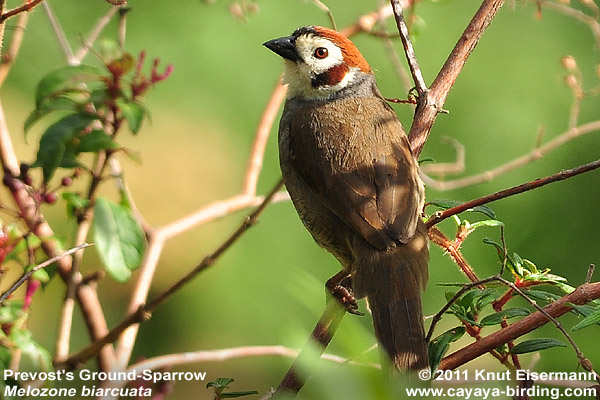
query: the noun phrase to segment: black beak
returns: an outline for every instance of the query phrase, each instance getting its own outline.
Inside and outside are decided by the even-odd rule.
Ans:
[[[292,61],[298,61],[300,58],[296,50],[295,43],[295,36],[290,36],[271,40],[262,44],[269,49],[282,57]]]

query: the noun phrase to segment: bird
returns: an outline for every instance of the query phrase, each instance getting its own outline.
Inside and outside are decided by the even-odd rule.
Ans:
[[[426,228],[422,219],[425,190],[419,175],[418,161],[412,154],[408,139],[396,114],[380,93],[371,67],[355,45],[346,36],[335,30],[320,26],[306,26],[296,29],[291,35],[267,41],[263,45],[284,59],[284,82],[288,87],[278,135],[280,167],[286,187],[301,221],[317,243],[339,260],[344,275],[350,278],[354,299],[367,297],[372,313],[375,336],[392,366],[401,371],[428,368],[428,359],[424,331],[421,293],[425,288],[428,278],[429,248]]]

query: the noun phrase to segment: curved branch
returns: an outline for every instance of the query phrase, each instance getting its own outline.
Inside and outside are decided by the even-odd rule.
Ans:
[[[543,145],[536,147],[527,154],[523,155],[493,169],[477,174],[457,179],[445,181],[435,180],[425,175],[423,179],[426,185],[442,191],[455,189],[476,184],[483,182],[489,181],[500,175],[539,159],[548,153],[563,145],[569,141],[588,133],[595,132],[600,130],[600,120],[577,126],[566,131]],[[437,164],[430,164],[434,166]]]
[[[544,313],[537,311],[528,316],[494,333],[482,338],[478,341],[471,344],[445,357],[439,365],[439,370],[454,369],[494,349],[511,340],[513,340],[534,330],[550,321]],[[581,305],[593,300],[600,298],[600,283],[593,283],[580,285],[576,290],[542,309],[553,318],[557,318],[573,309],[570,304]]]
[[[456,214],[458,214],[474,207],[480,206],[494,201],[531,190],[587,172],[600,168],[600,159],[572,169],[562,171],[552,175],[529,182],[482,197],[466,202],[462,204],[434,214],[426,223],[427,229],[446,219]]]
[[[451,88],[458,76],[472,51],[504,2],[504,0],[484,0],[481,6],[463,33],[429,89],[424,96],[420,96],[411,128],[409,132],[409,139],[415,158],[420,154],[429,134],[438,113],[442,111],[444,103]]]
[[[34,0],[32,1],[15,8],[5,12],[0,16],[0,24],[3,24],[7,19],[15,16],[21,13],[30,11],[34,8],[40,3],[45,0]]]
[[[214,264],[221,255],[245,233],[247,229],[254,225],[267,206],[272,200],[283,185],[283,180],[280,180],[257,208],[245,219],[238,229],[219,246],[213,253],[208,255],[193,269],[167,289],[146,304],[142,305],[134,312],[130,314],[109,332],[101,338],[92,343],[87,347],[72,355],[66,360],[56,363],[55,369],[73,369],[95,356],[99,350],[118,339],[122,333],[128,329],[131,325],[136,324],[148,319],[154,310],[200,273]]]
[[[56,257],[63,253],[61,246],[54,238],[54,233],[39,212],[34,199],[29,194],[22,182],[13,177],[19,176],[19,165],[8,129],[2,107],[0,102],[0,162],[5,172],[4,182],[8,185],[15,203],[19,209],[21,217],[30,230],[37,236],[42,238],[42,248],[49,258]],[[107,333],[108,329],[101,305],[95,290],[88,285],[78,283],[76,295],[92,340],[97,340]],[[101,369],[108,370],[114,363],[115,355],[112,347],[106,346],[98,353],[98,359]],[[56,262],[60,276],[66,283],[70,278],[72,257],[63,257]],[[77,273],[74,279],[79,283],[82,279],[81,274]]]

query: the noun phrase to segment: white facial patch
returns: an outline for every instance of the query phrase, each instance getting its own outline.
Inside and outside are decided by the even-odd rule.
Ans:
[[[339,47],[329,40],[324,38],[311,35],[302,35],[296,39],[296,48],[298,53],[303,60],[306,67],[311,72],[316,75],[324,72],[333,67],[343,63],[343,55]],[[327,48],[328,56],[322,59],[315,57],[314,53],[317,48]]]
[[[327,86],[313,87],[312,80],[319,75],[344,62],[344,58],[341,49],[330,40],[310,34],[306,34],[297,38],[295,42],[297,52],[302,60],[298,62],[294,62],[289,60],[285,60],[285,71],[284,82],[289,84],[289,96],[294,96],[301,95],[306,98],[327,98],[331,92],[337,91],[344,87],[351,81],[354,74],[353,67],[339,83],[333,86]],[[327,56],[323,58],[319,58],[315,56],[315,51],[319,48],[324,48],[327,52]]]

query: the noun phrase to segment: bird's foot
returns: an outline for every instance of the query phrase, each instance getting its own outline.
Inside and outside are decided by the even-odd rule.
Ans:
[[[345,308],[348,313],[361,316],[366,315],[362,312],[358,311],[358,303],[352,292],[352,290],[340,284],[338,284],[329,289],[333,297]]]

